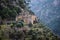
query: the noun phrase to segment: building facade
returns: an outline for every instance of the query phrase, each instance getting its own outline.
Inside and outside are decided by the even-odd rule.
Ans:
[[[24,11],[17,16],[16,17],[16,21],[20,20],[20,19],[24,20],[24,23],[29,24],[31,21],[32,25],[36,18],[36,16],[31,14],[27,11]]]

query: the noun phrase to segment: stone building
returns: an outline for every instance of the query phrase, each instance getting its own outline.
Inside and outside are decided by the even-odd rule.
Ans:
[[[31,22],[33,25],[34,20],[35,22],[36,16],[34,15],[29,13],[28,11],[24,10],[24,12],[23,10],[21,14],[20,12],[20,14],[16,16],[16,21],[20,20],[20,19],[24,20],[25,23],[28,24]]]

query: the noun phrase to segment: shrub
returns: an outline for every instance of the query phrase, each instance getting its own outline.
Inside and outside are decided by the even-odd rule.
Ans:
[[[31,22],[27,25],[30,27],[34,26],[33,25]]]
[[[18,27],[23,27],[24,26],[23,22],[20,22],[15,25]]]

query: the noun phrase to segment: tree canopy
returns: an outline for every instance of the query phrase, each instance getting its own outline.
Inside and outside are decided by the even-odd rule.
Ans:
[[[8,18],[17,17],[15,16],[21,12],[21,9],[24,9],[28,6],[26,6],[28,3],[27,4],[25,0],[0,0],[0,16],[3,20],[4,19],[8,17]]]

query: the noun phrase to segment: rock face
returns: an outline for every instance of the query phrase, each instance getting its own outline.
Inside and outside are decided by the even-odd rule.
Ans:
[[[39,1],[35,0],[34,1],[32,0],[31,1],[31,2],[29,6],[31,6],[31,10],[35,12],[35,13],[38,17],[38,19],[39,17],[41,21],[51,28],[53,32],[59,35],[60,35],[60,28],[59,30],[60,26],[60,0],[37,0]]]

